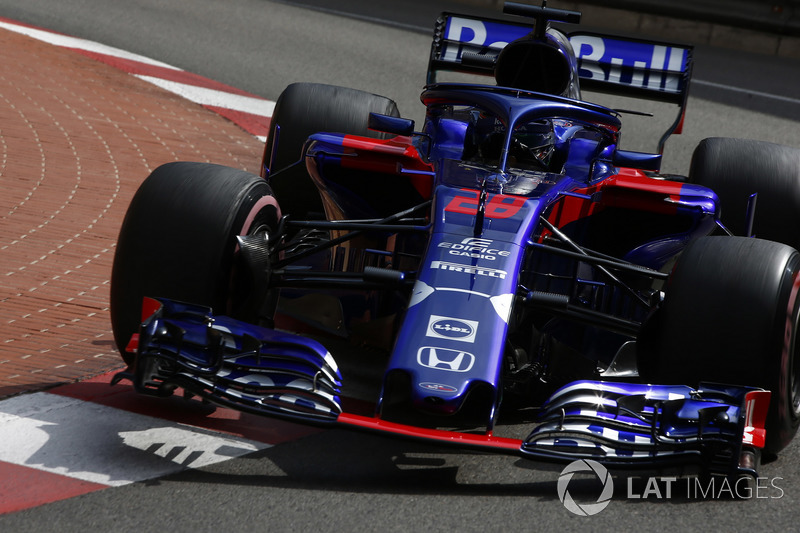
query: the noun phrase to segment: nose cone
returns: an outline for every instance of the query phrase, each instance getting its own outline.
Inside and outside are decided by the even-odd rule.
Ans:
[[[381,403],[381,417],[387,420],[426,427],[443,427],[470,426],[491,428],[498,398],[495,388],[485,382],[465,377],[457,384],[453,384],[436,381],[420,381],[420,376],[405,370],[395,370],[388,374]]]
[[[434,382],[421,382],[412,387],[410,402],[414,408],[431,414],[444,415],[453,415],[460,409],[470,385],[466,380],[459,384],[454,384]]]

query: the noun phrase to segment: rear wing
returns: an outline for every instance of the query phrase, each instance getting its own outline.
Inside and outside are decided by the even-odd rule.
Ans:
[[[578,31],[567,34],[576,56],[581,87],[591,91],[645,99],[676,104],[679,108],[678,116],[662,137],[658,147],[660,153],[667,138],[674,133],[680,133],[683,121],[693,63],[693,47],[687,45]],[[494,63],[500,51],[510,42],[530,35],[534,29],[530,23],[519,23],[496,19],[484,19],[466,15],[443,13],[436,22],[427,75],[427,84],[436,83],[437,72],[445,71],[494,76]]]

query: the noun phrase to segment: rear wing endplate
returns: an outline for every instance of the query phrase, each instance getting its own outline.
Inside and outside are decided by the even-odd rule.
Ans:
[[[588,32],[577,31],[567,34],[577,59],[581,87],[586,90],[645,99],[676,104],[679,108],[678,116],[662,137],[658,147],[660,153],[666,140],[672,133],[680,133],[683,121],[693,63],[693,46]],[[484,19],[466,15],[443,13],[436,22],[428,69],[427,84],[436,83],[437,72],[445,71],[494,76],[494,62],[500,51],[510,42],[531,35],[533,25],[496,19]]]

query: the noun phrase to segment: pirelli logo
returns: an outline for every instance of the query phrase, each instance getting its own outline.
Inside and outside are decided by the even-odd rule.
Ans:
[[[468,274],[505,279],[507,275],[507,272],[503,270],[484,267],[473,265],[466,265],[458,263],[439,261],[431,261],[431,268],[441,270],[464,273]]]

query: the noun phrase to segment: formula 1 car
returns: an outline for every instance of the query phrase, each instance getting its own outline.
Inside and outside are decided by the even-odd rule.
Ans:
[[[420,98],[428,110],[420,132],[390,99],[346,88],[306,83],[290,85],[277,101],[260,176],[213,164],[178,162],[160,166],[144,181],[131,203],[120,232],[111,282],[111,315],[115,338],[128,368],[114,378],[131,380],[139,393],[167,397],[177,389],[219,405],[303,423],[371,431],[558,463],[588,458],[616,468],[692,467],[711,475],[756,476],[763,452],[774,454],[790,443],[800,422],[798,342],[800,268],[798,150],[768,143],[724,138],[706,139],[696,148],[688,178],[659,174],[664,141],[682,125],[692,66],[691,46],[555,29],[579,22],[579,12],[507,3],[508,19],[487,20],[444,12],[436,23],[426,86]],[[678,114],[653,154],[620,150],[620,112],[582,100],[582,88],[675,104]],[[436,81],[441,73],[494,77],[496,85]]]

